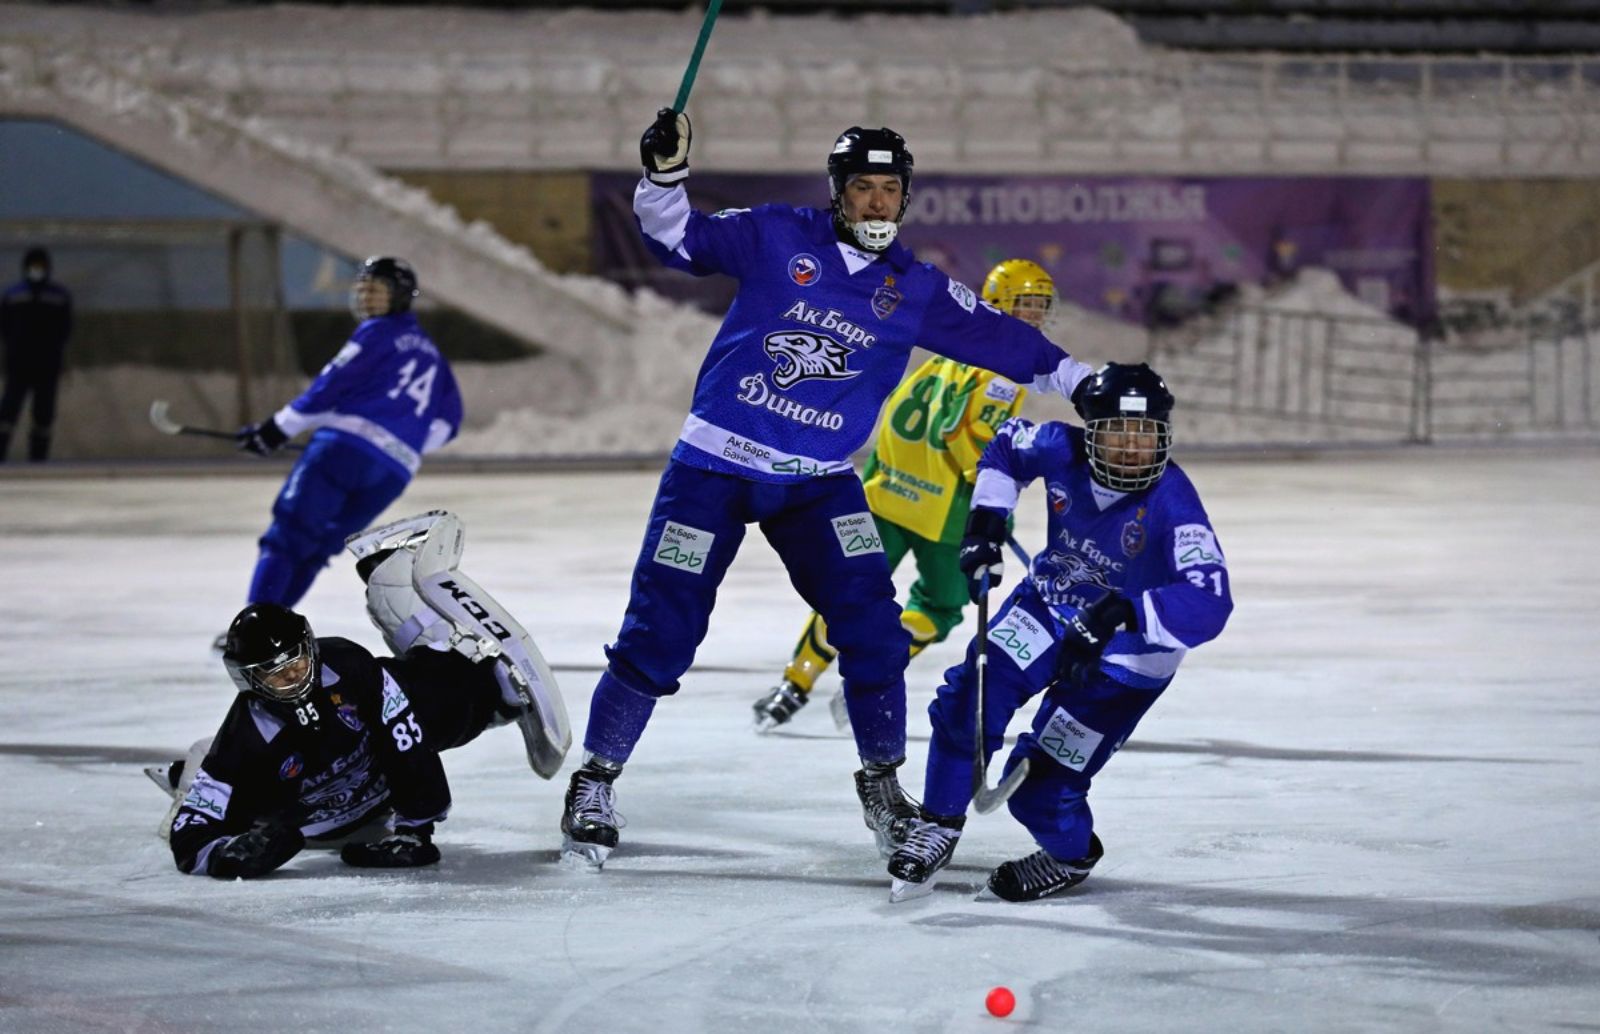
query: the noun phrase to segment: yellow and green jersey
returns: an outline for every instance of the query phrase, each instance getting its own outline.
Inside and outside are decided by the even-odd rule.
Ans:
[[[932,542],[959,543],[965,527],[978,459],[998,428],[1019,410],[1027,390],[997,374],[935,355],[904,380],[888,398],[876,444],[862,475],[871,512]]]

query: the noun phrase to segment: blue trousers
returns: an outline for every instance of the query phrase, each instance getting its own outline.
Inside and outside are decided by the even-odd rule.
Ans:
[[[407,470],[362,443],[341,434],[324,431],[314,435],[274,502],[272,523],[259,541],[260,551],[249,591],[248,603],[267,602],[293,607],[304,596],[317,574],[343,547],[346,537],[365,528],[402,493],[411,478]]]
[[[718,588],[743,539],[747,524],[756,523],[781,559],[798,594],[827,621],[830,642],[838,651],[844,692],[860,755],[869,761],[892,761],[905,757],[905,671],[911,638],[902,625],[888,565],[858,477],[848,474],[785,484],[759,482],[670,462],[661,479],[633,576],[628,608],[615,644],[607,648],[608,665],[595,690],[585,738],[586,750],[620,763],[627,760],[659,698],[675,693],[707,631]]]
[[[1034,696],[1043,694],[1030,731],[1020,736],[1005,766],[1006,773],[1025,757],[1030,761],[1029,774],[1007,804],[1012,814],[1050,855],[1065,861],[1086,855],[1094,820],[1086,798],[1093,777],[1106,763],[1165,689],[1139,689],[1122,684],[1097,671],[1084,686],[1072,686],[1053,680],[1058,650],[1051,612],[1025,580],[993,614],[986,635],[987,677],[985,688],[984,749],[985,762],[1003,745],[1005,730],[1015,712]],[[972,797],[976,734],[976,652],[980,640],[974,639],[963,663],[948,669],[929,711],[933,729],[925,778],[924,807],[934,815],[964,815]]]

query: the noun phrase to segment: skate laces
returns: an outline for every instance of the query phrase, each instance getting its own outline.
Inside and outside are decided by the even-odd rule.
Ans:
[[[614,787],[605,781],[588,776],[580,771],[571,809],[573,818],[581,822],[595,822],[617,828],[625,826],[625,820],[614,811]]]
[[[1074,867],[1056,860],[1045,851],[1041,850],[1013,863],[1020,886],[1027,891],[1034,891],[1074,875]]]
[[[904,843],[899,849],[899,853],[910,855],[921,863],[930,864],[938,860],[952,848],[962,831],[947,827],[935,822],[919,820],[913,822]]]
[[[863,803],[878,821],[887,822],[897,819],[914,818],[920,814],[920,803],[911,798],[899,784],[895,773],[892,769],[878,774],[864,768],[863,782],[864,786]]]

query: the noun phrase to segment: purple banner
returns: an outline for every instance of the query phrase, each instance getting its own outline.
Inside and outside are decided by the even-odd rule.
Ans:
[[[995,262],[1014,257],[1033,259],[1050,271],[1063,298],[1091,310],[1147,326],[1171,325],[1204,310],[1244,283],[1271,285],[1310,265],[1333,270],[1352,294],[1414,326],[1432,320],[1435,306],[1429,185],[1424,177],[1115,177],[1023,176],[918,176],[901,238],[918,255],[976,289]],[[596,271],[623,284],[642,284],[720,313],[733,297],[734,285],[724,277],[698,279],[660,268],[643,247],[630,209],[635,176],[598,173],[592,177]],[[693,175],[688,182],[692,201],[704,212],[773,202],[826,207],[826,177],[817,175]]]

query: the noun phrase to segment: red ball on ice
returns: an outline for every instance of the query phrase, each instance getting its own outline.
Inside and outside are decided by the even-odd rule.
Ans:
[[[986,998],[986,1007],[991,1014],[997,1017],[1004,1017],[1010,1014],[1015,1006],[1015,996],[1008,988],[1002,986],[991,989]]]

